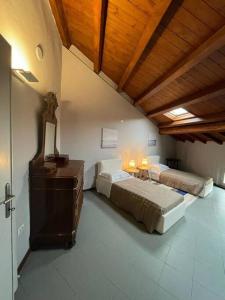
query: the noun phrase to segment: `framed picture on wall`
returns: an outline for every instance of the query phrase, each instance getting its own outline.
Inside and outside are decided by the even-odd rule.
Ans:
[[[101,145],[102,148],[117,148],[118,144],[118,131],[114,129],[104,128],[102,128],[102,132]]]
[[[148,139],[148,145],[149,147],[154,146],[156,146],[157,142],[156,138],[150,137]]]

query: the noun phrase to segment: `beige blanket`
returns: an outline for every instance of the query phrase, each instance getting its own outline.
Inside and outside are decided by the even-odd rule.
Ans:
[[[128,179],[118,182],[112,184],[110,199],[115,205],[129,213],[134,216],[137,221],[144,223],[147,229],[151,234],[156,228],[158,223],[161,216],[169,211],[175,207],[183,201],[183,196],[165,187],[160,186],[155,184],[148,181],[143,181],[139,179],[135,178]]]
[[[160,177],[159,179],[160,183],[164,184],[171,187],[182,190],[194,195],[199,195],[208,179],[199,176],[194,174],[173,169],[169,169],[160,173]]]

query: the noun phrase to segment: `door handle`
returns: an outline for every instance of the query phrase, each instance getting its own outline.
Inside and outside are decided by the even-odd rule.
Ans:
[[[13,199],[14,199],[14,195],[11,195],[11,188],[9,183],[7,183],[5,187],[5,198],[4,202],[5,206],[5,217],[8,218],[10,217],[11,213],[11,211],[14,211],[15,209],[14,207],[13,209],[11,204]]]
[[[14,198],[13,194],[12,196],[11,194],[10,197],[4,201],[5,207],[5,217],[8,218],[10,217],[11,213],[11,212],[15,210],[15,207],[12,207],[12,201]]]

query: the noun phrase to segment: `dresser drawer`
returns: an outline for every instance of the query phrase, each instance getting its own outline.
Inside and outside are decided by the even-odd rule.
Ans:
[[[81,184],[78,179],[76,177],[74,178],[65,178],[61,177],[55,178],[50,178],[36,177],[36,176],[31,178],[32,183],[32,187],[35,189],[45,189],[64,190],[77,188],[78,184]],[[82,181],[82,177],[81,179],[80,181]]]

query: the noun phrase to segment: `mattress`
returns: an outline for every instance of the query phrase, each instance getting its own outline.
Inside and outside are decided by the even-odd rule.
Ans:
[[[159,186],[151,182],[147,181],[143,181],[139,179],[135,178],[130,178],[125,180],[116,182],[112,184],[110,196],[110,200],[117,206],[125,211],[129,213],[138,221],[143,223],[146,227],[149,232],[151,232],[156,229],[160,221],[162,215],[166,214],[184,201],[183,196],[170,189]]]
[[[140,198],[149,201],[151,205],[160,210],[161,215],[165,214],[179,204],[184,200],[182,195],[172,190],[167,188],[160,185],[160,186],[148,181],[144,181],[137,178],[131,178],[129,179],[113,183],[113,187],[114,186],[120,187],[121,190],[134,194],[136,198]]]
[[[213,187],[213,179],[211,178],[205,178],[192,173],[180,171],[180,170],[171,169],[166,166],[159,164],[158,165],[154,164],[150,172],[150,178],[163,184],[171,187],[185,191],[193,195],[198,195],[196,196],[204,197],[206,196],[212,191]]]

